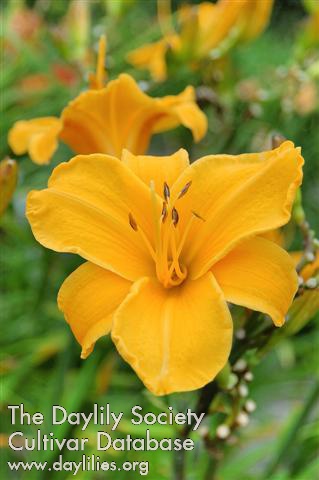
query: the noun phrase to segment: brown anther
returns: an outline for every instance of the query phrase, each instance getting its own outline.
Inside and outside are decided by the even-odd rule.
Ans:
[[[163,195],[166,202],[168,202],[168,201],[170,197],[170,189],[167,183],[165,182],[164,181],[163,191]]]
[[[175,207],[172,210],[172,220],[174,227],[176,227],[178,223],[179,219],[179,216],[178,212]]]
[[[198,212],[193,211],[192,210],[192,214],[197,218],[203,221],[203,222],[207,221],[202,217],[197,213]]]
[[[134,218],[130,212],[129,215],[129,223],[133,230],[136,231],[138,230],[138,227],[136,222]]]
[[[189,181],[183,188],[179,194],[178,197],[178,199],[182,198],[187,192],[190,187],[192,183],[192,181]]]
[[[162,218],[162,222],[163,224],[166,220],[168,213],[167,207],[167,203],[165,202],[163,202],[162,212],[161,214]]]

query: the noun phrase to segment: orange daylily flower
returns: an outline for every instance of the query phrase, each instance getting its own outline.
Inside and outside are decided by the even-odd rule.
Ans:
[[[166,33],[163,39],[153,43],[147,44],[129,53],[127,58],[129,62],[137,68],[148,69],[155,81],[164,81],[167,75],[166,56],[169,49],[177,59],[187,60],[194,68],[194,63],[208,57],[214,50],[223,46],[223,52],[225,48],[224,43],[229,40],[229,47],[240,41],[244,42],[252,40],[261,34],[268,24],[273,4],[273,0],[224,0],[219,0],[216,4],[208,2],[203,2],[198,5],[185,5],[179,9],[178,14],[179,33]]]
[[[257,154],[232,155],[208,155],[190,165],[187,152],[183,149],[168,157],[136,156],[124,150],[121,163],[117,158],[102,154],[80,155],[56,167],[45,190],[31,192],[28,196],[26,213],[35,237],[42,245],[55,251],[75,253],[87,260],[65,280],[58,294],[58,304],[82,348],[82,358],[86,358],[91,352],[97,339],[110,332],[119,352],[153,393],[160,394],[197,389],[211,381],[228,360],[232,339],[232,322],[226,300],[270,315],[277,326],[281,326],[298,286],[293,262],[289,254],[277,245],[259,236],[288,222],[296,190],[301,183],[303,158],[291,142],[287,141],[274,150]]]
[[[207,129],[207,120],[205,115],[196,105],[194,88],[189,86],[178,95],[153,98],[142,92],[133,78],[127,74],[123,74],[103,87],[104,83],[105,73],[103,68],[105,43],[101,41],[96,74],[90,77],[91,89],[82,93],[67,105],[63,111],[60,118],[50,117],[18,122],[10,130],[8,140],[10,146],[16,155],[28,152],[34,162],[40,164],[48,163],[58,145],[58,139],[62,140],[76,152],[81,154],[104,153],[120,157],[123,148],[127,148],[135,154],[143,154],[147,150],[151,136],[155,133],[162,132],[183,125],[191,130],[195,141],[199,141],[205,134]]]

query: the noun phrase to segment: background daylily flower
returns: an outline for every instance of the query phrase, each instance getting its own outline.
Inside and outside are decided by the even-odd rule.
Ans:
[[[143,154],[147,149],[151,136],[155,133],[162,132],[183,125],[191,130],[195,141],[199,141],[205,135],[207,128],[207,120],[205,114],[197,107],[194,88],[189,86],[178,95],[167,96],[160,98],[153,98],[142,92],[135,80],[129,74],[123,74],[103,87],[105,77],[104,66],[105,40],[101,40],[96,73],[90,77],[91,89],[82,93],[67,105],[63,111],[60,118],[48,117],[16,122],[9,132],[8,142],[15,154],[22,154],[27,152],[35,163],[44,164],[49,162],[58,145],[58,139],[62,140],[76,152],[81,154],[104,153],[120,157],[123,147],[136,154]]]
[[[26,213],[36,239],[43,245],[56,251],[80,254],[87,261],[66,279],[59,292],[58,303],[82,348],[82,358],[86,358],[92,350],[97,339],[110,332],[120,354],[134,369],[147,387],[156,395],[196,389],[210,382],[226,363],[232,343],[232,321],[226,300],[270,315],[275,325],[281,326],[298,286],[297,277],[291,256],[280,247],[259,235],[288,222],[296,190],[301,183],[303,159],[298,148],[287,140],[277,149],[259,154],[229,155],[208,155],[190,165],[187,152],[182,150],[168,157],[137,156],[125,150],[120,163],[115,157],[99,154],[78,156],[54,169],[46,190],[31,192],[28,197]]]
[[[128,54],[128,61],[137,68],[148,69],[155,81],[165,81],[167,71],[166,56],[169,50],[179,60],[190,62],[194,68],[194,63],[208,57],[216,49],[223,47],[223,52],[232,46],[235,42],[252,40],[262,33],[269,21],[274,0],[240,0],[236,1],[230,0],[219,0],[216,4],[209,2],[203,2],[198,5],[185,5],[178,10],[177,17],[179,28],[179,33],[171,32],[165,34],[163,38],[156,42],[144,45]],[[224,46],[227,41],[229,43],[228,48]]]

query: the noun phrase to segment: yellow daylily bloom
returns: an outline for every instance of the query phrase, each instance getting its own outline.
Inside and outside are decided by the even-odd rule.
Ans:
[[[232,341],[232,323],[226,300],[269,314],[276,325],[281,326],[297,289],[297,277],[291,256],[277,245],[258,235],[287,223],[296,190],[301,183],[303,159],[298,148],[288,141],[275,150],[258,154],[230,155],[209,155],[190,165],[187,152],[181,149],[173,155],[165,157],[138,156],[124,150],[121,163],[117,158],[102,154],[80,155],[54,169],[46,189],[28,194],[26,213],[35,237],[42,245],[55,251],[75,253],[87,260],[64,281],[58,296],[58,304],[82,348],[82,358],[86,358],[91,352],[97,339],[110,332],[119,352],[152,392],[159,395],[199,388],[213,379],[227,361]]]
[[[183,125],[192,131],[195,141],[201,140],[207,131],[207,119],[205,115],[196,104],[195,91],[193,87],[189,86],[178,95],[153,98],[142,92],[135,80],[129,74],[122,74],[117,78],[109,82],[103,87],[105,77],[104,66],[104,54],[106,50],[106,41],[101,38],[96,73],[91,75],[90,80],[91,89],[82,93],[67,105],[63,111],[60,118],[48,117],[16,122],[9,132],[8,142],[15,154],[22,154],[28,152],[33,162],[41,164],[49,162],[58,144],[58,140],[62,140],[78,154],[104,153],[120,157],[124,147],[136,154],[143,154],[147,150],[151,136],[155,133],[162,132]]]
[[[204,2],[197,5],[184,5],[177,11],[177,17],[179,28],[179,34],[173,32],[165,34],[164,38],[154,43],[147,44],[129,53],[127,57],[128,61],[137,68],[148,69],[155,81],[165,81],[167,68],[166,61],[166,55],[169,49],[176,58],[188,62],[194,67],[194,62],[207,58],[212,51],[223,46],[223,52],[228,50],[235,42],[243,42],[252,40],[260,35],[268,24],[272,10],[273,0],[220,0],[216,3]],[[229,45],[225,47],[224,43],[229,40]]]
[[[183,149],[168,157],[138,156],[124,150],[122,160],[102,154],[80,155],[56,167],[45,190],[32,192],[28,195],[26,213],[35,237],[42,245],[56,251],[80,254],[86,261],[64,281],[58,296],[58,304],[82,348],[82,358],[86,358],[92,350],[97,339],[110,332],[120,354],[132,366],[149,390],[158,395],[197,389],[211,381],[228,360],[232,339],[232,323],[227,300],[269,314],[276,325],[281,326],[297,289],[297,277],[291,256],[277,245],[258,235],[287,223],[296,191],[301,182],[303,159],[298,148],[288,141],[275,150],[258,154],[230,155],[208,155],[190,165],[187,152]]]
[[[44,117],[30,120],[24,120],[16,122],[9,132],[8,137],[8,143],[16,155],[20,155],[28,152],[33,161],[39,165],[48,163],[58,146],[58,138],[62,129],[62,124],[61,120],[55,117]]]

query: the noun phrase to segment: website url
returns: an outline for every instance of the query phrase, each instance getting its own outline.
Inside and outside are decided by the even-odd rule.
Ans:
[[[38,462],[34,461],[30,462],[7,462],[8,466],[11,471],[19,471],[17,470],[30,471],[34,470],[41,471],[67,471],[71,473],[75,476],[81,471],[109,471],[107,472],[123,471],[127,472],[132,471],[139,473],[139,475],[144,476],[148,475],[149,471],[149,462],[145,461],[134,461],[130,462],[126,461],[119,465],[113,461],[109,462],[105,461],[101,461],[99,456],[94,455],[90,456],[83,455],[81,462],[63,461],[63,456],[59,455],[58,460],[51,465],[48,465],[48,462]]]

